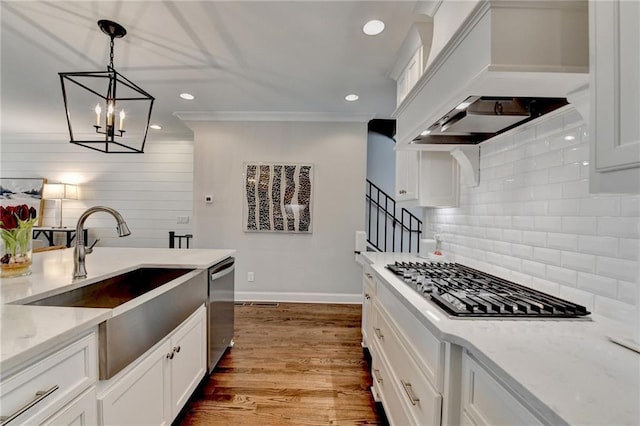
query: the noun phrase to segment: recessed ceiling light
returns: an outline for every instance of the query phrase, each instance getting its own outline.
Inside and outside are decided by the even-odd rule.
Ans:
[[[160,130],[163,128],[159,125],[157,124],[153,124],[149,126],[152,129],[156,130]]]
[[[359,98],[360,97],[356,94],[349,94],[345,96],[345,100],[349,102],[357,101]]]
[[[379,20],[371,20],[364,24],[362,31],[367,35],[377,35],[384,31],[385,26],[384,22],[383,22]]]
[[[188,100],[192,100],[196,98],[191,94],[187,93],[186,93],[181,93],[180,96],[183,99]]]

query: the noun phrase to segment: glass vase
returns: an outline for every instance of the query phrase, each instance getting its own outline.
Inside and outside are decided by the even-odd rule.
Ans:
[[[21,229],[4,230],[0,243],[0,277],[5,278],[29,275],[31,273],[32,257],[32,227],[26,227]]]

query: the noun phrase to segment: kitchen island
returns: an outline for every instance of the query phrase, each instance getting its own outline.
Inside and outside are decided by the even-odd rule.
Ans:
[[[110,395],[119,390],[123,377],[132,381],[141,362],[133,363],[111,380],[97,381],[98,327],[117,315],[126,314],[142,304],[196,278],[203,286],[202,293],[206,295],[206,272],[209,267],[234,254],[235,250],[215,250],[195,249],[189,250],[118,248],[97,248],[86,258],[87,278],[72,281],[73,261],[73,248],[35,254],[32,275],[1,280],[0,289],[0,378],[3,384],[2,397],[4,416],[8,411],[15,412],[20,405],[29,402],[27,395],[37,394],[34,401],[41,397],[44,390],[49,389],[52,395],[48,400],[56,400],[60,406],[68,404],[57,413],[73,421],[75,413],[67,414],[84,404],[82,416],[96,417],[96,399],[103,395],[102,412],[106,412]],[[190,280],[175,279],[113,309],[77,307],[31,306],[26,304],[43,298],[77,289],[120,274],[132,271],[138,268],[182,268],[194,270],[183,277],[195,277]],[[190,339],[195,349],[191,355],[201,360],[202,365],[196,373],[200,378],[204,375],[206,356],[206,324],[203,305],[164,342],[160,341],[141,358],[149,358],[149,354],[182,339]],[[158,407],[157,414],[169,422],[179,408]],[[28,410],[37,414],[32,420],[47,420],[51,410],[35,408]],[[42,378],[51,368],[57,376],[55,387]],[[75,377],[64,370],[76,368],[79,372],[77,380],[64,384],[65,377]],[[30,380],[35,387],[19,397],[21,387],[28,387]],[[184,404],[190,393],[178,396],[178,404]],[[187,361],[184,341],[182,354],[187,366],[195,360]],[[179,350],[179,343],[171,354],[171,361]],[[63,365],[59,373],[51,366]],[[177,356],[172,368],[179,365]],[[162,374],[173,374],[171,369]],[[46,407],[47,401],[38,404]],[[66,418],[56,418],[56,423]]]
[[[608,335],[613,332],[619,333],[624,326],[597,315],[590,315],[590,320],[550,319],[453,319],[430,301],[420,295],[384,266],[395,261],[423,262],[427,260],[412,255],[396,253],[365,253],[362,258],[365,275],[365,299],[376,300],[367,320],[374,325],[362,325],[370,330],[367,344],[373,352],[374,379],[378,370],[393,369],[395,354],[389,349],[385,355],[385,344],[393,334],[387,329],[394,329],[417,364],[427,365],[417,371],[424,371],[435,401],[441,400],[441,405],[433,404],[436,414],[423,420],[442,419],[442,424],[469,423],[491,424],[497,419],[516,418],[529,424],[622,425],[636,425],[640,423],[640,355],[609,340]],[[409,413],[429,399],[411,395],[412,404],[405,404]],[[393,400],[387,390],[385,410],[395,410],[402,405]],[[376,387],[374,380],[374,388],[384,395],[387,381]],[[405,318],[414,326],[402,329]],[[410,379],[415,391],[418,380],[415,376]],[[399,377],[404,367],[397,366]]]

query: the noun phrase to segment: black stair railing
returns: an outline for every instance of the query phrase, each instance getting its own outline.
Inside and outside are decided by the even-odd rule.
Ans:
[[[367,178],[366,200],[368,204],[367,209],[367,241],[370,247],[382,252],[418,252],[420,237],[422,233],[422,221],[403,207],[397,215],[396,201]]]

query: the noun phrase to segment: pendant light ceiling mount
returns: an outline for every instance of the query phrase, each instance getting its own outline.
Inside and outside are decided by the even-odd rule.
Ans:
[[[110,37],[110,51],[109,62],[106,71],[74,72],[59,73],[71,143],[106,153],[143,153],[155,98],[115,70],[113,63],[114,53],[114,40],[125,36],[127,32],[123,26],[110,20],[98,20],[98,25],[102,32]],[[127,123],[125,131],[125,118]]]

